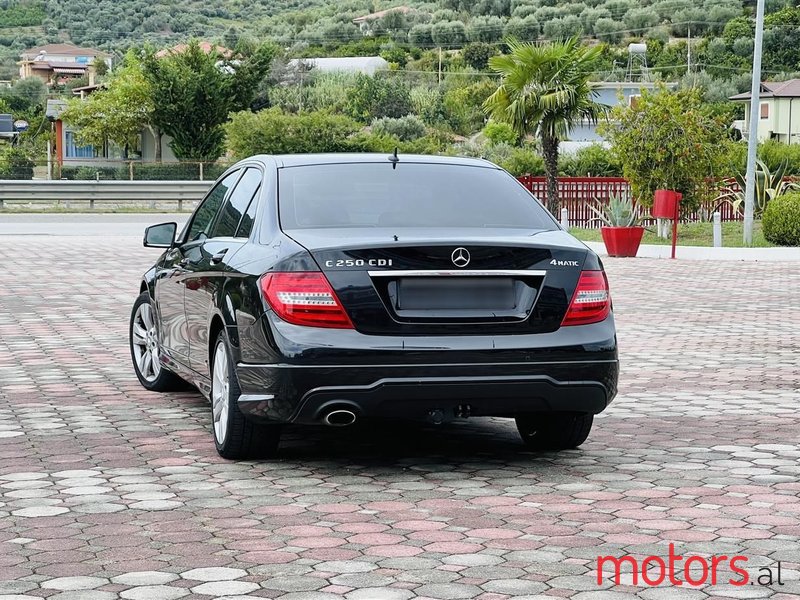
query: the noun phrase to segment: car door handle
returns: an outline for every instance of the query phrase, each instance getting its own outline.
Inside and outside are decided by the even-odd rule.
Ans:
[[[221,262],[224,258],[225,254],[227,253],[227,249],[224,249],[214,254],[210,259],[210,263],[213,264],[217,264]]]

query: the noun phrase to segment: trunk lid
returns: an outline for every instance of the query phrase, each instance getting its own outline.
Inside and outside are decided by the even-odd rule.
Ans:
[[[508,229],[404,229],[398,234],[387,228],[294,229],[285,233],[308,250],[328,279],[357,330],[369,334],[394,335],[470,335],[516,333],[544,333],[559,329],[589,252],[585,246],[563,231],[539,231]]]

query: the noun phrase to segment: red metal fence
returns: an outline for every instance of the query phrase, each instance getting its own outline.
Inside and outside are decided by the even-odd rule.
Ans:
[[[578,227],[599,227],[599,222],[591,222],[595,217],[588,204],[597,200],[605,204],[611,196],[630,193],[630,186],[624,178],[614,177],[559,177],[558,182],[560,205],[568,209],[570,225]],[[684,215],[687,220],[709,219],[715,208],[720,211],[722,221],[740,221],[743,215],[734,211],[730,203],[705,202],[697,211]],[[538,198],[542,201],[546,196],[546,177],[525,175],[518,178],[520,182]],[[728,188],[736,189],[736,182],[726,182]]]

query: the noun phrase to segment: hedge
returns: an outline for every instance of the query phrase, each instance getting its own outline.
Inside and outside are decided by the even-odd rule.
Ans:
[[[144,164],[133,162],[133,180],[145,180],[149,181],[162,180],[200,180],[199,163],[176,163]],[[98,178],[102,180],[130,180],[130,167],[127,165],[113,167],[103,166],[62,166],[60,175],[61,179],[76,180],[93,180]],[[216,163],[205,163],[203,170],[203,180],[216,180],[230,165]]]

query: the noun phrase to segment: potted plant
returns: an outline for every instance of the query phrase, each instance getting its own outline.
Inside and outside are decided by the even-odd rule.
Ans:
[[[639,248],[644,231],[644,227],[640,225],[643,218],[630,197],[612,194],[607,205],[595,200],[596,206],[588,206],[598,217],[592,221],[599,221],[604,224],[601,227],[601,234],[609,256],[616,257],[635,257]]]

